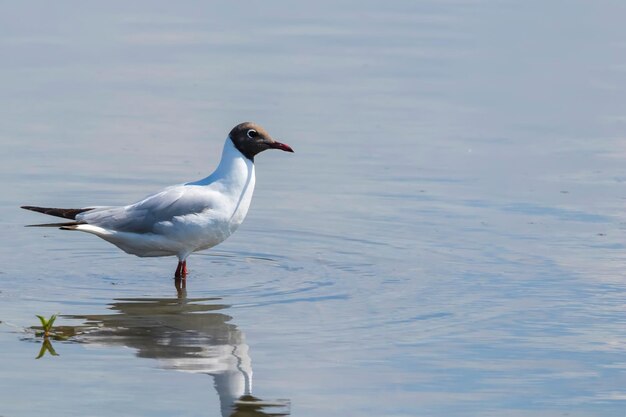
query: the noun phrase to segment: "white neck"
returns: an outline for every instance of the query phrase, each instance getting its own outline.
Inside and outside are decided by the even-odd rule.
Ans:
[[[187,185],[208,185],[217,182],[224,182],[227,187],[235,186],[235,188],[243,187],[250,182],[250,176],[254,177],[254,163],[248,159],[244,157],[242,153],[235,147],[230,137],[227,137],[224,145],[221,159],[219,164],[215,171],[206,178],[193,182],[187,183]]]

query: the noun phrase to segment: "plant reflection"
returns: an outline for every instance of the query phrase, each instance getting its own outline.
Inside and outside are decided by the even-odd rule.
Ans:
[[[48,353],[53,356],[59,356],[54,349],[52,345],[52,343],[48,337],[45,337],[42,342],[40,350],[37,356],[36,355],[36,359],[40,359],[41,358],[47,353]]]
[[[177,298],[138,298],[116,299],[109,307],[116,313],[103,315],[65,316],[86,321],[84,326],[80,326],[74,339],[81,342],[114,346],[123,346],[135,349],[137,357],[157,359],[163,368],[187,372],[208,374],[213,377],[214,385],[220,400],[221,413],[223,417],[252,417],[289,415],[289,400],[265,401],[252,396],[252,370],[248,347],[243,332],[230,322],[232,317],[222,313],[230,306],[218,303],[219,298],[187,298],[184,283],[178,282],[176,287],[178,294]]]

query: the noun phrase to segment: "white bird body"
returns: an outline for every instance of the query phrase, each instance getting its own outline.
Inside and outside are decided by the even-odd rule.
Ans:
[[[255,174],[254,163],[246,158],[235,147],[231,140],[227,137],[219,166],[210,176],[198,181],[169,187],[138,202],[127,206],[115,207],[100,207],[77,215],[76,219],[79,224],[67,228],[94,234],[115,245],[127,253],[142,257],[165,256],[176,255],[182,262],[190,253],[210,248],[224,241],[236,230],[243,221],[249,209],[255,185]]]
[[[278,149],[289,152],[294,152],[288,145],[276,141],[260,126],[249,122],[239,124],[232,129],[225,142],[220,162],[216,170],[206,178],[197,181],[169,187],[138,202],[127,206],[105,207],[93,207],[78,209],[65,209],[30,206],[21,206],[25,209],[76,221],[72,222],[37,225],[35,226],[58,226],[66,230],[76,230],[93,234],[115,245],[127,253],[142,257],[177,256],[179,261],[175,276],[183,278],[186,274],[186,259],[191,253],[210,248],[222,242],[235,232],[244,220],[249,209],[255,185],[254,156],[267,149]]]

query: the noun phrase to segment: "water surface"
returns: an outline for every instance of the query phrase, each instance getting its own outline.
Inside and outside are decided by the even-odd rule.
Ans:
[[[453,0],[382,3],[370,1],[185,4],[146,2],[100,4],[28,2],[3,5],[0,15],[0,144],[0,204],[3,238],[0,247],[0,416],[29,416],[43,411],[50,416],[253,416],[290,414],[300,416],[623,416],[626,408],[624,198],[624,89],[625,6],[618,2],[526,2]],[[257,158],[257,188],[247,220],[233,237],[213,250],[189,257],[190,275],[185,290],[173,286],[174,259],[142,259],[129,256],[90,235],[22,227],[44,217],[17,209],[22,204],[76,207],[130,203],[164,186],[205,177],[216,164],[227,131],[244,119],[259,122],[297,153],[266,152]],[[37,322],[34,314],[62,314],[56,323],[72,337],[52,342],[54,351],[35,361],[42,342],[29,331]]]

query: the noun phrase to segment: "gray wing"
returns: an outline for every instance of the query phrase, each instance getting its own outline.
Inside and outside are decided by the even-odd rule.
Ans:
[[[202,189],[203,187],[184,185],[180,185],[167,188],[159,193],[152,195],[137,203],[127,206],[102,208],[79,214],[76,218],[77,221],[95,225],[106,229],[124,232],[143,233],[153,232],[156,225],[163,222],[172,221],[175,217],[198,213],[213,208],[215,203],[213,196]]]

